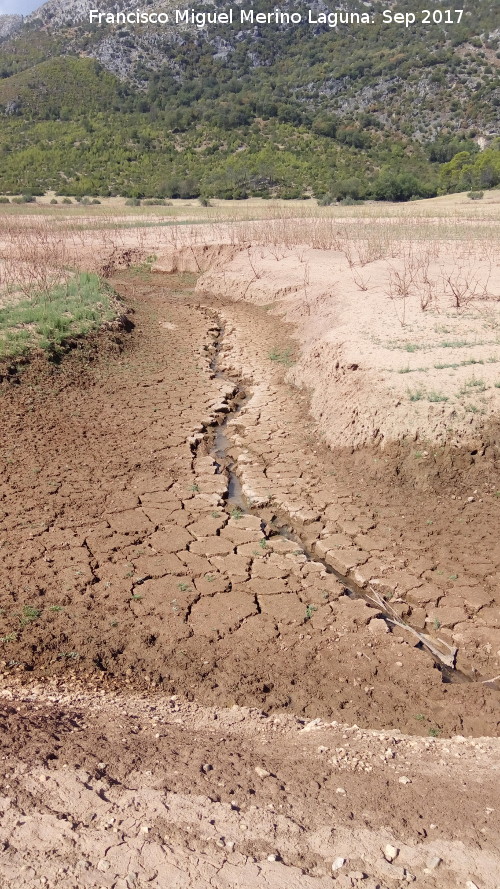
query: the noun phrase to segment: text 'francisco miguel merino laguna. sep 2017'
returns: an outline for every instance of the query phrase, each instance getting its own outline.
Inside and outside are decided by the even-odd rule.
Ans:
[[[464,13],[464,9],[454,9],[447,7],[428,9],[423,9],[418,12],[395,12],[391,10],[385,10],[381,13],[336,11],[330,12],[318,12],[309,9],[301,12],[282,11],[277,7],[268,12],[259,12],[251,8],[229,8],[224,11],[214,11],[198,10],[194,8],[176,9],[169,11],[152,12],[139,9],[113,13],[93,9],[89,10],[89,23],[95,25],[164,25],[194,26],[202,30],[211,25],[234,25],[240,27],[251,27],[257,25],[274,25],[281,26],[307,24],[336,28],[342,25],[370,25],[378,22],[387,25],[395,24],[408,28],[416,24],[429,25],[449,25],[460,24]]]

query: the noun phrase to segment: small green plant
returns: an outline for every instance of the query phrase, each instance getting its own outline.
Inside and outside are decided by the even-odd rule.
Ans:
[[[182,582],[177,584],[179,590],[183,592],[187,592],[192,590],[191,589],[190,585]]]
[[[438,737],[440,733],[440,731],[438,728],[434,728],[434,727],[429,729],[429,736],[434,737]]]
[[[420,459],[423,457],[423,453],[420,451],[415,451],[414,455],[415,459]]]
[[[310,620],[313,616],[313,615],[317,610],[317,606],[310,604],[309,603],[306,607],[305,614],[305,619],[306,621]]]
[[[460,391],[460,395],[468,394],[470,390],[474,390],[478,392],[483,392],[487,389],[484,379],[472,377],[464,382],[464,385]]]
[[[268,543],[266,539],[264,538],[263,538],[259,540],[259,546],[264,550],[268,548]]]
[[[59,612],[64,611],[63,606],[57,605],[53,605],[49,607],[49,611],[58,613]]]
[[[214,582],[216,579],[217,578],[213,575],[209,574],[205,574],[205,579],[209,582]]]
[[[434,629],[439,629],[441,626],[441,622],[439,619],[435,618],[433,621],[433,625]]]
[[[427,372],[427,368],[421,367],[415,368],[411,368],[408,366],[399,369],[396,371],[400,374],[405,374],[409,373],[418,372],[424,373]]]
[[[425,391],[421,389],[410,391],[408,393],[410,402],[416,402],[424,399],[425,397]]]
[[[137,601],[142,600],[143,596],[138,594],[132,594],[131,597],[132,599]]]
[[[494,383],[495,388],[500,388],[500,381]]]
[[[0,637],[0,642],[3,643],[9,643],[17,641],[17,634],[13,632],[6,635],[2,637]]]
[[[419,721],[424,721],[426,718],[424,714],[423,714],[420,713],[415,715],[415,719]]]
[[[196,483],[190,486],[190,491],[196,493],[198,493],[200,489],[199,488],[199,487]]]
[[[433,390],[427,393],[427,400],[433,403],[446,402],[449,400],[447,396]]]
[[[20,616],[20,620],[22,625],[28,624],[36,620],[40,617],[42,613],[41,609],[29,605],[25,605]]]
[[[454,341],[441,341],[438,345],[443,348],[462,348],[475,345],[465,340],[456,340]]]
[[[211,517],[215,519],[219,518],[220,517],[220,513],[216,511],[212,511],[211,513]]]
[[[231,510],[231,511],[230,515],[232,519],[238,520],[242,518],[244,514],[241,508],[237,507],[236,507]]]
[[[283,366],[291,366],[293,363],[292,354],[292,350],[288,348],[281,350],[281,351],[275,348],[268,354],[269,360],[285,365]]]

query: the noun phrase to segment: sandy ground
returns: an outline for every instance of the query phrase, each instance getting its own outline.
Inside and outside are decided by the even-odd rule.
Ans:
[[[396,889],[411,885],[433,889],[457,887],[495,889],[498,885],[498,741],[408,739],[396,733],[367,732],[338,723],[305,722],[289,716],[268,716],[255,709],[209,709],[162,696],[116,696],[87,685],[86,690],[34,684],[29,689],[15,688],[1,694],[0,730],[10,739],[1,763],[0,830],[5,848],[0,857],[0,880],[4,886],[34,887],[130,889],[137,887],[184,889]]]
[[[337,323],[357,339],[365,395],[379,373],[379,422],[388,424],[387,386],[397,364],[378,366],[385,349],[357,332],[350,316],[356,296],[345,287],[345,306],[318,300],[319,325],[305,297],[321,284],[311,271],[303,294],[297,284],[298,267],[317,265],[329,287],[334,266],[346,280],[353,268],[343,253],[270,251],[238,245],[233,233],[221,247],[215,231],[212,247],[171,241],[156,267],[187,274],[118,273],[113,282],[132,312],[133,332],[108,331],[76,347],[57,367],[38,360],[8,374],[1,386],[0,597],[0,726],[5,733],[0,804],[0,881],[25,887],[246,887],[426,887],[495,889],[498,881],[498,689],[500,655],[497,467],[494,399],[465,436],[440,447],[405,441],[399,419],[371,444],[353,450],[354,434],[326,444],[327,418],[317,412],[320,386],[329,394],[342,386],[342,372],[323,378]],[[444,653],[455,650],[457,671],[444,674],[419,637]],[[112,270],[127,262],[128,241],[113,254],[106,241],[98,258]],[[361,291],[374,323],[384,306],[382,293]],[[429,313],[417,308],[411,334],[430,335]],[[306,379],[317,349],[319,380]],[[380,607],[369,606],[363,596],[380,596]],[[469,309],[457,321],[469,324]]]

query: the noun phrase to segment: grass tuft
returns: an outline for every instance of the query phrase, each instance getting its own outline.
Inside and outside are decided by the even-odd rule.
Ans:
[[[111,303],[110,290],[96,274],[83,273],[76,276],[66,284],[57,286],[47,295],[34,297],[0,309],[0,359],[21,357],[36,349],[51,351],[57,350],[66,340],[82,336],[99,327],[104,321],[113,319],[115,313]]]

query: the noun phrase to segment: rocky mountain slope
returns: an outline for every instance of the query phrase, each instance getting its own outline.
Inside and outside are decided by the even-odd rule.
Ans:
[[[334,183],[358,179],[339,195],[402,198],[435,193],[439,183],[433,164],[448,162],[459,150],[474,151],[500,134],[500,37],[498,0],[469,3],[461,16],[453,10],[430,10],[426,19],[417,0],[397,2],[346,2],[341,9],[329,0],[315,0],[309,5],[290,0],[279,8],[284,14],[302,17],[299,24],[240,22],[241,10],[268,15],[272,8],[262,0],[252,5],[201,2],[194,11],[219,15],[216,24],[175,24],[175,8],[192,9],[184,4],[148,0],[141,11],[171,16],[168,24],[122,24],[116,15],[126,4],[101,2],[99,10],[114,13],[114,23],[89,21],[93,0],[51,0],[25,19],[0,16],[0,108],[5,124],[2,153],[40,146],[46,138],[39,121],[64,119],[74,127],[87,115],[120,113],[117,136],[127,115],[126,133],[138,134],[142,156],[172,155],[161,179],[184,182],[184,191],[239,197],[242,193],[331,194]],[[13,189],[16,181],[42,187],[74,182],[77,173],[102,189],[93,169],[79,156],[74,169],[56,171],[56,158],[47,156],[48,172],[33,171],[31,184],[16,165],[9,162],[0,189]],[[133,137],[128,146],[135,166],[125,177],[117,170],[130,162],[117,156],[105,179],[113,187],[131,191],[146,181],[156,193],[162,184],[137,167]],[[397,194],[378,194],[373,182],[384,169],[414,177]],[[102,120],[86,120],[104,138]],[[96,78],[100,82],[95,103],[88,99]],[[395,15],[415,17],[409,26],[394,20]],[[68,126],[73,146],[82,134]],[[72,71],[67,83],[60,73],[67,67]],[[271,149],[278,155],[271,163],[265,153]],[[233,10],[233,24],[222,21]]]

